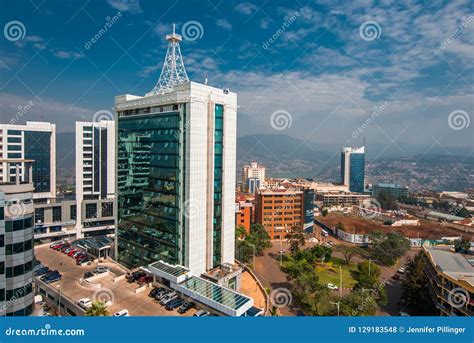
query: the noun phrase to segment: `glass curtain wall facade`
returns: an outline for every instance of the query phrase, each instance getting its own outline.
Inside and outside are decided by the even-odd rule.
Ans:
[[[35,187],[35,193],[50,192],[51,186],[50,182],[51,174],[51,150],[50,146],[51,142],[51,132],[29,131],[24,131],[25,143],[25,154],[24,158],[27,159],[34,160],[33,167],[33,183]]]
[[[117,188],[118,192],[118,261],[129,267],[145,265],[160,260],[173,264],[181,264],[183,259],[182,240],[184,236],[180,207],[183,197],[184,181],[183,176],[184,136],[183,122],[186,106],[180,106],[182,110],[178,110],[176,104],[172,112],[156,112],[152,109],[145,115],[124,116],[118,122]]]
[[[220,104],[216,104],[214,109],[215,119],[214,142],[214,191],[213,198],[214,202],[213,221],[213,259],[212,264],[214,268],[221,264],[222,218],[222,179],[223,171],[222,173],[223,163],[223,137],[224,107]]]
[[[360,192],[360,193],[364,192],[365,168],[365,154],[361,153],[352,153],[350,156],[350,179],[349,190],[352,192]]]

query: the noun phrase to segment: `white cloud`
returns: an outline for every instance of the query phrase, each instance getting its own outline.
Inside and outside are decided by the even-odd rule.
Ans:
[[[258,7],[254,4],[247,2],[242,2],[244,3],[239,3],[235,8],[236,11],[245,15],[251,15]]]
[[[228,20],[221,18],[216,21],[216,25],[226,30],[230,30],[232,29],[232,25]]]
[[[9,93],[4,93],[0,92],[0,122],[4,123],[8,123],[13,120],[18,124],[23,124],[27,121],[48,121],[56,124],[59,132],[70,132],[74,131],[75,125],[75,121],[92,121],[95,111],[69,104],[57,101],[17,95]],[[19,106],[25,107],[31,101],[33,104],[30,109],[22,116],[18,116]]]
[[[75,59],[82,58],[85,56],[81,53],[76,52],[72,51],[58,50],[53,53],[57,58],[64,59]]]
[[[114,8],[122,12],[138,13],[142,13],[142,10],[140,6],[139,0],[107,0],[108,4]]]

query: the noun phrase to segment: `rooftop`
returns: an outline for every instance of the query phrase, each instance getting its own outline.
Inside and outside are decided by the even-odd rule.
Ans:
[[[384,188],[401,188],[406,189],[409,187],[398,185],[400,184],[392,183],[379,183],[373,186]]]
[[[429,255],[431,260],[436,266],[440,270],[445,274],[450,277],[454,279],[459,281],[464,280],[474,287],[474,268],[469,262],[463,255],[459,253],[455,253],[449,250],[429,247],[426,247],[425,250]]]

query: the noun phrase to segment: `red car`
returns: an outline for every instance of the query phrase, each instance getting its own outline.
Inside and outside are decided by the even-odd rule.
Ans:
[[[78,250],[76,249],[71,249],[73,250],[69,251],[67,255],[70,256],[71,256]]]
[[[153,281],[153,277],[152,276],[148,276],[146,275],[141,277],[140,277],[137,282],[140,284],[148,283]]]

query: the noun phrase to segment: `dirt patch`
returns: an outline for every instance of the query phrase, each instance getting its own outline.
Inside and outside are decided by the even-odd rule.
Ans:
[[[441,237],[455,237],[462,236],[471,240],[474,239],[474,234],[464,233],[459,231],[434,222],[424,220],[420,220],[420,225],[416,226],[399,226],[395,227],[384,225],[379,221],[367,219],[353,214],[351,215],[339,213],[331,213],[324,217],[319,217],[318,220],[326,225],[330,227],[335,227],[340,221],[346,228],[345,232],[359,234],[367,234],[376,231],[387,233],[396,231],[401,232],[407,237],[411,238],[434,239],[441,239]]]

